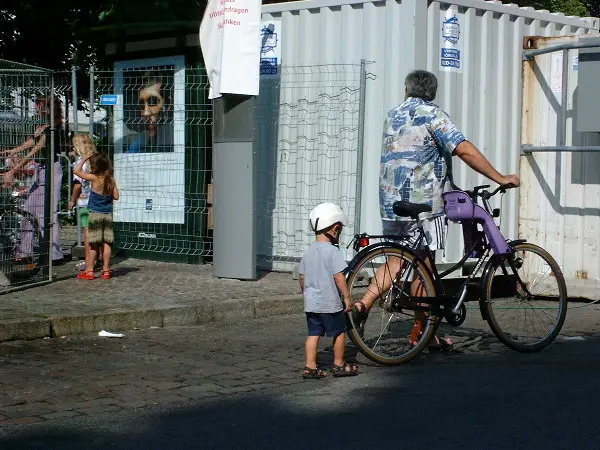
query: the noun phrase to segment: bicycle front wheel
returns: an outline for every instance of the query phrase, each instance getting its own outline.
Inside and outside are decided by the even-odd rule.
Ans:
[[[510,348],[523,352],[532,352],[541,350],[550,344],[560,332],[566,316],[568,296],[566,286],[562,272],[553,257],[541,247],[528,243],[521,243],[514,245],[512,254],[495,263],[484,282],[484,290],[488,324],[499,340]]]
[[[410,251],[401,247],[377,247],[367,252],[358,262],[348,276],[348,284],[352,301],[356,302],[369,297],[375,300],[366,319],[356,324],[350,314],[351,328],[347,335],[363,355],[375,362],[385,365],[395,365],[407,362],[418,355],[425,347],[433,335],[438,321],[437,317],[422,311],[415,311],[414,304],[410,299],[412,289],[412,295],[432,297],[436,295],[434,284],[431,276],[425,265]]]

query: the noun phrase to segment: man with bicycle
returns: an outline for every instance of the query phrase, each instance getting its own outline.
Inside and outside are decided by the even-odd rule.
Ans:
[[[405,101],[388,112],[385,118],[380,169],[379,198],[384,235],[415,236],[414,221],[396,216],[393,211],[393,202],[402,201],[431,206],[431,214],[421,222],[431,251],[444,248],[446,231],[442,193],[452,188],[452,156],[457,156],[474,170],[500,185],[519,186],[520,182],[518,175],[501,175],[475,146],[468,141],[446,113],[433,103],[437,92],[437,79],[435,75],[423,70],[415,70],[407,75],[405,82]],[[381,292],[388,291],[393,280],[386,273],[399,273],[400,261],[395,258],[388,262],[387,268],[380,267],[376,272],[363,298],[354,305],[352,314],[355,324],[363,321]],[[422,329],[422,322],[417,318],[409,340],[415,343]],[[425,295],[418,281],[413,281],[411,288],[413,297]],[[430,343],[430,347],[437,348],[447,345],[436,337],[436,343]]]

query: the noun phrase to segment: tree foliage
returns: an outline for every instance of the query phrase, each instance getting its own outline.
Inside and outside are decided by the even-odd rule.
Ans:
[[[0,57],[6,59],[38,65],[50,68],[62,68],[70,59],[74,51],[73,30],[92,26],[95,22],[98,11],[88,7],[82,8],[78,0],[54,0],[50,3],[44,0],[3,0],[0,9]]]
[[[82,33],[95,27],[138,22],[158,22],[163,23],[181,20],[200,20],[207,0],[31,0],[0,0],[0,58],[58,70],[68,69],[72,64],[87,66],[94,49],[102,42],[96,42],[97,35]]]
[[[560,12],[567,15],[580,16],[586,16],[590,15],[591,11],[594,10],[598,13],[600,0],[517,0],[514,2],[522,6],[529,6],[537,9],[548,10],[551,12]]]
[[[583,2],[587,5],[586,6],[591,16],[596,17],[600,17],[600,0],[587,0]]]

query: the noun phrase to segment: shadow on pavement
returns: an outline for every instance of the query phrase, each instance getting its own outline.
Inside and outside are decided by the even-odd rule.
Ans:
[[[442,354],[432,355],[403,366],[381,369],[366,375],[339,380],[311,380],[286,388],[261,391],[251,396],[221,397],[184,406],[133,410],[102,418],[72,419],[60,430],[53,424],[19,429],[13,438],[0,441],[2,449],[46,448],[133,449],[221,448],[226,449],[350,449],[383,448],[430,449],[599,448],[600,430],[595,423],[599,396],[592,383],[600,358],[600,338],[594,337],[579,341],[565,341],[551,346],[541,353],[531,354],[503,351],[493,354],[460,354],[449,358]]]
[[[113,278],[114,278],[126,276],[131,273],[136,272],[137,272],[141,269],[133,267],[132,267],[118,267],[114,269],[113,270],[112,274]]]

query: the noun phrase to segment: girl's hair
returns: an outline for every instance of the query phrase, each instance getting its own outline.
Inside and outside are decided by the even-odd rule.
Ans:
[[[91,137],[88,133],[75,133],[72,138],[73,147],[77,155],[81,157],[85,158],[89,157],[97,152],[96,147]]]
[[[106,196],[112,196],[116,183],[113,174],[113,170],[111,162],[107,155],[104,153],[96,153],[89,158],[91,169],[91,173],[97,176],[102,176],[104,180],[103,190],[102,194]]]

